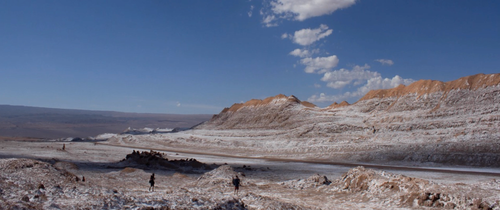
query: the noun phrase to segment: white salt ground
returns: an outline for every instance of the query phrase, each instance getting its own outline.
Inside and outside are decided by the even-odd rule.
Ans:
[[[169,151],[161,151],[170,159],[194,158],[201,162],[222,165],[226,163],[241,173],[243,182],[239,196],[234,196],[229,178],[222,178],[223,182],[216,185],[195,186],[196,181],[201,174],[177,172],[169,170],[112,167],[135,149],[87,142],[48,142],[2,141],[0,148],[1,161],[18,160],[4,158],[27,158],[48,161],[73,163],[77,167],[70,167],[72,164],[62,164],[67,171],[79,178],[85,176],[87,182],[57,182],[52,184],[47,181],[45,190],[37,190],[38,183],[53,175],[56,180],[59,175],[55,172],[41,177],[36,173],[37,168],[22,168],[15,172],[3,172],[0,178],[2,189],[0,202],[5,205],[48,209],[63,208],[128,208],[139,209],[145,207],[159,207],[203,209],[224,206],[237,209],[290,209],[344,209],[348,208],[367,209],[405,209],[428,205],[442,205],[454,202],[457,207],[461,205],[486,205],[485,202],[497,210],[500,191],[500,182],[495,180],[498,176],[475,174],[447,173],[427,171],[399,170],[385,170],[377,173],[399,174],[431,181],[430,184],[421,185],[412,204],[404,203],[401,198],[411,197],[404,188],[405,184],[396,178],[373,177],[372,181],[367,182],[355,174],[349,184],[341,177],[354,167],[283,161],[271,161],[262,159],[225,157]],[[148,192],[148,178],[153,171],[157,176],[156,192]],[[334,182],[329,185],[317,184],[312,176],[317,174],[325,177]],[[447,194],[447,200],[432,202],[433,193]],[[385,185],[394,182],[400,191],[386,190]],[[354,183],[365,183],[368,188],[359,187]],[[496,172],[496,169],[484,169],[485,172]],[[464,168],[446,168],[454,170],[467,170]],[[462,194],[454,195],[450,192],[458,192]],[[66,150],[61,150],[64,143]],[[371,174],[370,170],[362,173]],[[432,193],[427,198],[425,193]]]

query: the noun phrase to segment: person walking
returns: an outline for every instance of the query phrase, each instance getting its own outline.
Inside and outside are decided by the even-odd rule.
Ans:
[[[154,192],[155,177],[155,176],[154,172],[151,176],[149,181],[150,185],[149,191],[153,191]]]
[[[233,178],[232,182],[235,188],[234,189],[234,194],[237,195],[238,195],[239,188],[240,184],[240,180],[238,176],[234,177],[236,178]]]

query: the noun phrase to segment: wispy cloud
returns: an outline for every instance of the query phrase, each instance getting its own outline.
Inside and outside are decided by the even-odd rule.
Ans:
[[[389,59],[377,59],[374,61],[376,61],[382,64],[383,65],[387,65],[391,66],[395,63],[391,60]]]
[[[266,16],[265,16],[262,22],[266,27],[271,27],[278,26],[278,24],[273,21],[276,19],[274,15],[268,15]]]
[[[251,4],[249,12],[247,13],[249,17],[252,17],[254,6],[252,5]]]
[[[288,38],[290,35],[286,33],[285,33],[281,35],[281,38],[284,39]]]

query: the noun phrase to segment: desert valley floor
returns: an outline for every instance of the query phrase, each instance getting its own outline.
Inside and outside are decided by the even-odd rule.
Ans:
[[[176,167],[151,161],[149,167],[137,161],[130,161],[126,156],[134,150],[146,154],[150,152],[145,148],[128,147],[111,145],[107,142],[61,142],[1,141],[0,162],[2,172],[0,176],[0,207],[6,209],[149,209],[153,208],[160,209],[416,209],[440,208],[459,209],[498,209],[500,197],[500,170],[492,168],[450,167],[444,168],[436,166],[423,171],[410,168],[400,169],[377,167],[361,167],[273,160],[253,157],[249,158],[225,156],[206,155],[201,151],[156,150],[163,159],[194,161],[203,165],[183,164]],[[231,184],[231,176],[239,174],[242,178],[242,186],[239,194],[234,196]],[[148,192],[148,180],[151,173],[156,173],[156,192]],[[450,170],[442,173],[442,169]]]

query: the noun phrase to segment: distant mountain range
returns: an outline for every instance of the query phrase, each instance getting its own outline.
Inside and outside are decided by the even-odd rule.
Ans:
[[[142,128],[146,127],[155,128],[163,128],[190,127],[204,121],[209,120],[212,115],[187,115],[165,114],[153,114],[131,113],[104,111],[96,111],[65,109],[46,108],[22,106],[0,105],[0,138],[11,137],[23,138],[27,137],[38,138],[88,137],[104,133],[119,133],[125,130],[129,127],[136,128]]]

